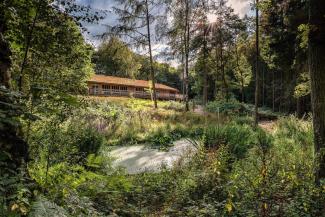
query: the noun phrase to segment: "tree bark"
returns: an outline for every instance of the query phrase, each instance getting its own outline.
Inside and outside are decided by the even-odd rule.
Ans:
[[[153,94],[154,108],[156,109],[158,107],[157,104],[156,90],[155,85],[155,76],[153,62],[152,52],[151,43],[150,27],[150,23],[149,10],[148,0],[145,1],[146,5],[146,16],[147,26],[148,44],[149,49],[150,63],[150,74],[152,85]]]
[[[10,90],[11,86],[10,82],[11,78],[10,74],[9,69],[11,65],[11,59],[10,61],[11,52],[9,46],[10,45],[6,42],[2,33],[1,26],[0,29],[0,70],[1,78],[0,83]]]
[[[256,1],[256,59],[255,84],[255,127],[257,127],[258,123],[258,114],[259,96],[259,12],[258,5],[259,1],[257,0]]]
[[[320,185],[320,180],[325,178],[325,16],[325,6],[324,2],[317,0],[310,0],[309,15],[309,23],[310,25],[308,58],[309,60],[309,69],[311,80],[311,96],[313,115],[313,120],[315,153],[316,153],[319,165],[315,175],[316,183]]]
[[[263,64],[262,77],[262,105],[265,106],[265,67]]]
[[[185,66],[184,57],[185,49],[183,47],[182,45],[182,47],[181,59],[182,65],[182,94],[184,98],[185,92]],[[183,101],[186,99],[182,98],[182,102]],[[182,40],[184,40],[183,35],[182,38],[181,36]],[[182,41],[182,43],[183,45],[184,41]]]
[[[185,29],[184,33],[185,39],[185,107],[186,111],[189,111],[189,79],[188,81],[189,75],[189,48],[190,34],[189,29],[190,31],[189,22],[189,9],[190,11],[189,4],[189,0],[185,0]]]
[[[241,98],[241,102],[244,103],[245,101],[244,86],[244,79],[242,70],[240,68],[239,62],[239,58],[237,46],[237,42],[235,42],[235,48],[236,60],[237,68],[240,73],[241,78],[240,81],[240,86]]]
[[[207,47],[206,30],[204,30],[203,52],[204,59],[203,74],[203,106],[206,106],[208,99],[208,83],[207,60],[207,54],[208,52]]]
[[[275,112],[275,72],[273,69],[273,73],[272,76],[273,74],[272,79],[272,111]]]

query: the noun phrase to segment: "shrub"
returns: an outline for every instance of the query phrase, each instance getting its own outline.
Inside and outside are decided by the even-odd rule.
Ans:
[[[234,120],[231,120],[237,124],[242,125],[246,125],[244,124],[251,126],[253,126],[254,122],[254,121],[253,117],[249,116],[237,116],[239,117],[235,117]]]
[[[97,154],[102,145],[106,144],[105,143],[105,139],[104,136],[97,131],[88,127],[84,129],[80,129],[81,132],[77,138],[76,144],[77,143],[78,150],[80,153],[81,154],[85,154],[86,156],[90,154]]]
[[[172,127],[168,125],[165,127],[159,128],[155,131],[149,134],[148,137],[143,140],[143,142],[145,142],[149,143],[152,147],[157,148],[164,150],[165,150],[172,146],[173,145],[172,143],[183,138],[187,138],[200,139],[202,136],[204,132],[204,128],[203,127],[199,127],[187,128],[181,125],[177,125]]]
[[[310,122],[302,121],[292,116],[288,118],[281,119],[273,136],[268,135],[263,132],[258,132],[258,142],[248,153],[246,157],[235,162],[233,165],[230,177],[232,181],[228,190],[230,193],[228,199],[231,203],[231,215],[237,216],[323,216],[325,208],[318,205],[324,204],[324,194],[319,192],[324,191],[315,185],[314,180],[314,167],[315,169],[312,143],[301,143],[299,134],[305,135],[310,133]]]
[[[231,153],[237,158],[243,158],[249,148],[250,149],[256,142],[256,136],[253,130],[250,126],[246,125],[241,125],[234,123],[229,124],[220,126],[211,126],[207,127],[204,133],[203,137],[204,145],[208,148],[217,148],[221,145],[228,145]]]
[[[154,134],[149,137],[147,141],[149,142],[152,147],[157,148],[164,150],[168,148],[172,145],[173,139],[171,135],[163,130],[159,129],[159,130],[154,133]]]
[[[184,103],[182,103],[175,101],[169,101],[167,102],[162,102],[161,104],[161,108],[169,110],[180,111],[178,112],[183,111],[185,110],[185,108]]]
[[[209,102],[206,107],[206,109],[208,112],[225,114],[230,115],[236,115],[240,114],[244,112],[244,108],[242,104],[236,100],[235,99],[231,99],[228,101],[224,100],[216,101]]]

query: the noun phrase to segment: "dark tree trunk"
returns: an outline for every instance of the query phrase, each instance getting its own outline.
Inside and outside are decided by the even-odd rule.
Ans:
[[[319,164],[319,167],[316,172],[315,176],[317,185],[319,184],[321,179],[325,179],[325,16],[325,5],[323,1],[315,0],[310,0],[309,22],[311,29],[309,36],[309,68],[311,79],[311,96],[313,115],[314,136],[315,150]]]
[[[147,26],[148,44],[149,48],[150,64],[150,76],[152,84],[153,96],[154,106],[155,110],[158,106],[157,105],[156,89],[155,86],[155,76],[153,62],[152,52],[151,43],[150,27],[150,23],[149,10],[148,0],[145,1],[146,5],[146,16]]]
[[[184,98],[185,92],[185,69],[184,56],[185,50],[182,46],[181,63],[182,61],[182,94]],[[184,101],[185,99],[183,98],[182,100]],[[182,45],[184,42],[183,40]],[[182,39],[184,39],[183,36]]]
[[[279,102],[280,100],[279,107],[279,112],[283,112],[283,97],[284,93],[283,82],[283,72],[281,69],[280,82],[280,91]]]
[[[262,76],[262,105],[265,106],[265,65],[263,65],[263,68],[262,73],[263,71]]]
[[[272,111],[275,112],[275,72],[273,69],[273,73],[272,76],[273,74],[272,81]]]
[[[21,110],[17,102],[14,97],[10,97],[11,93],[11,78],[9,70],[11,66],[11,59],[10,61],[11,52],[10,47],[8,43],[4,38],[4,34],[7,29],[5,19],[0,12],[0,100],[1,104],[0,109],[0,113],[4,116],[0,120],[0,152],[9,153],[8,163],[12,163],[15,165],[10,169],[15,169],[21,165],[25,156],[26,144],[19,135],[20,130],[19,128],[19,124],[15,119],[21,114]]]
[[[259,96],[259,17],[258,0],[256,0],[256,59],[255,84],[255,127],[257,127],[258,123],[258,114]]]
[[[189,45],[190,37],[189,16],[189,9],[190,11],[189,4],[189,0],[185,0],[185,27],[184,36],[185,42],[185,107],[186,111],[189,111]]]
[[[297,97],[296,102],[296,113],[298,118],[301,118],[302,116],[302,112],[303,114],[302,109],[302,102],[301,97]]]
[[[203,51],[204,57],[203,76],[203,106],[206,106],[208,99],[208,79],[207,64],[206,62],[208,50],[207,49],[207,45],[206,32],[204,29],[204,44]]]
[[[0,28],[0,76],[1,74],[0,80],[1,78],[0,83],[9,89],[11,87],[10,82],[10,74],[9,69],[11,65],[11,59],[10,61],[11,52],[9,48],[9,44],[6,42],[2,33],[2,31]]]

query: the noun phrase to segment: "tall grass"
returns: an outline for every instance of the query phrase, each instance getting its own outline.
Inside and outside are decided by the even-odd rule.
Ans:
[[[34,154],[40,153],[40,160],[45,160],[49,149],[38,144],[56,144],[49,167],[44,164],[30,164],[29,168],[31,177],[41,185],[49,200],[55,203],[72,215],[96,213],[100,216],[194,216],[324,216],[325,193],[324,186],[317,187],[314,182],[315,157],[313,151],[313,137],[311,121],[298,119],[292,116],[278,120],[273,134],[252,128],[250,116],[230,119],[213,115],[205,116],[192,113],[184,113],[174,109],[161,108],[155,111],[148,108],[147,101],[122,102],[128,106],[108,101],[99,101],[90,101],[88,107],[79,109],[68,119],[58,125],[46,125],[52,120],[40,120],[33,129],[40,134],[31,138],[33,148],[40,147]],[[111,169],[109,160],[95,154],[98,146],[106,147],[112,145],[129,145],[141,143],[147,143],[157,148],[168,148],[171,142],[183,137],[195,138],[200,145],[197,153],[189,159],[180,159],[187,163],[177,163],[173,169],[164,169],[158,173],[146,173],[129,175],[120,170]],[[79,155],[80,151],[88,153],[82,160],[68,159],[61,156]],[[58,137],[50,141],[49,130]],[[96,142],[88,150],[84,150],[92,141]],[[49,174],[45,182],[46,170]]]

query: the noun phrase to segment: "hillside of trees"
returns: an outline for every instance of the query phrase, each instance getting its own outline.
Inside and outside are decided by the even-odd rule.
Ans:
[[[318,0],[257,0],[246,2],[252,9],[240,17],[226,0],[118,0],[108,10],[95,8],[91,2],[84,4],[76,0],[2,0],[0,7],[0,216],[63,216],[194,216],[246,216],[269,217],[274,216],[325,217],[325,4]],[[87,81],[94,73],[139,79],[150,80],[152,87],[152,100],[129,97],[98,97],[88,95]],[[162,83],[179,89],[184,96],[182,101],[160,101],[156,99],[155,83]],[[108,29],[97,39],[101,42],[95,47],[87,43],[87,26],[101,26],[110,13],[114,13],[115,24],[105,25]],[[142,167],[149,161],[163,162],[152,170]],[[164,162],[163,156],[169,153],[177,153],[173,162]],[[158,44],[163,44],[166,49],[153,49]],[[124,150],[124,156],[113,154],[120,150]],[[132,172],[128,166],[142,169]]]

